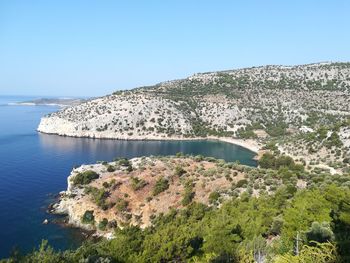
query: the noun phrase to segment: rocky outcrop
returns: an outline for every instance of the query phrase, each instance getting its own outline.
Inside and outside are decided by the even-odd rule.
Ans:
[[[232,185],[240,180],[244,179],[243,166],[233,163],[224,167],[223,162],[212,158],[206,160],[201,157],[144,157],[126,160],[82,166],[73,170],[68,178],[67,190],[61,193],[58,203],[54,204],[51,209],[52,213],[67,215],[68,224],[88,230],[96,230],[99,234],[110,236],[114,231],[114,226],[122,227],[127,224],[137,225],[143,228],[152,225],[152,221],[156,216],[167,213],[172,209],[181,209],[193,202],[202,203],[208,205],[218,205],[224,200],[231,198],[233,191],[237,194],[246,190],[242,188],[236,190],[232,190]],[[87,171],[94,171],[100,176],[86,184],[73,184],[74,178]],[[86,211],[92,211],[94,217],[93,222],[87,223],[82,220]],[[108,222],[108,227],[101,229],[100,223],[104,221]],[[214,197],[210,196],[213,192],[217,193]],[[113,221],[113,227],[109,225]],[[128,167],[132,167],[131,171]]]

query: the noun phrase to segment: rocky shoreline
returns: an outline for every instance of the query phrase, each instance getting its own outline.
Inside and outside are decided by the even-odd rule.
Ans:
[[[135,141],[197,141],[206,140],[219,141],[228,143],[240,146],[253,152],[258,154],[261,149],[262,145],[258,140],[250,139],[242,139],[230,137],[220,137],[216,136],[198,137],[174,136],[159,135],[127,136],[121,136],[117,134],[106,133],[100,132],[96,133],[91,131],[92,132],[69,132],[68,130],[60,132],[57,132],[64,127],[71,124],[59,124],[52,125],[52,118],[43,117],[37,129],[37,131],[44,134],[48,134],[62,136],[78,138],[103,139],[112,140]]]
[[[72,178],[78,172],[84,170],[85,166],[80,166],[79,168],[73,169],[71,173],[67,178],[67,191],[60,191],[57,201],[53,204],[51,204],[50,208],[49,213],[54,214],[67,216],[66,225],[71,226],[78,227],[85,230],[89,231],[94,230],[90,225],[82,224],[81,222],[81,218],[77,216],[74,210],[74,204],[77,198],[81,197],[83,194],[83,189],[75,188],[72,183]]]

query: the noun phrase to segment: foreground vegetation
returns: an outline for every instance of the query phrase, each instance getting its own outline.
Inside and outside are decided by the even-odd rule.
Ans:
[[[75,251],[54,251],[44,240],[39,248],[26,255],[15,252],[10,258],[0,262],[167,262],[274,262],[278,263],[297,262],[350,262],[350,202],[349,175],[335,176],[332,184],[329,176],[321,171],[317,174],[307,172],[292,160],[284,156],[265,155],[261,162],[265,169],[247,168],[250,176],[258,182],[261,177],[268,179],[281,178],[280,184],[275,186],[275,191],[260,191],[258,196],[248,190],[223,201],[218,192],[211,192],[209,205],[193,202],[191,197],[192,189],[191,184],[187,184],[183,197],[184,209],[172,209],[166,214],[161,214],[154,219],[152,226],[142,229],[136,226],[126,226],[122,229],[115,228],[115,240],[88,241]],[[154,195],[167,189],[167,182],[159,180]],[[296,188],[296,180],[308,182],[304,188]],[[237,186],[252,184],[255,180],[245,180]],[[132,178],[135,188],[145,184]],[[179,174],[185,173],[178,166],[174,171]],[[92,221],[90,213],[85,216],[86,221]],[[107,223],[100,227],[106,227]]]

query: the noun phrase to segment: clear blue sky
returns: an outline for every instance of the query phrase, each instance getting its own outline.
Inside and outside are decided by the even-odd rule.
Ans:
[[[99,96],[118,90],[153,84],[161,81],[185,77],[194,73],[270,64],[299,64],[323,61],[350,61],[350,1],[332,0],[269,0],[207,1],[203,0],[149,1],[94,1],[82,0],[32,1],[0,0],[0,95],[7,94],[77,96]]]

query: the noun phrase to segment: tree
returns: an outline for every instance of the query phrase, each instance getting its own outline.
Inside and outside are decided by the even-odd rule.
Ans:
[[[321,243],[330,242],[334,240],[334,234],[328,222],[323,222],[321,223],[317,222],[313,222],[310,229],[306,232],[306,237],[309,245],[312,245],[315,241],[319,243]]]
[[[258,163],[261,168],[269,169],[270,168],[275,168],[275,163],[276,159],[274,155],[271,153],[267,152],[265,153],[264,153],[262,157],[259,159]]]
[[[339,262],[339,256],[336,249],[336,246],[331,243],[327,242],[328,243],[316,243],[315,246],[310,246],[304,245],[299,255],[293,255],[292,253],[288,253],[284,255],[279,255],[272,261],[275,263],[309,263],[307,262],[314,263],[335,263]]]
[[[324,197],[320,190],[310,190],[308,191],[302,191],[296,194],[296,195],[292,202],[290,207],[286,209],[283,215],[284,222],[281,233],[283,242],[290,250],[293,246],[295,237],[298,231],[307,231],[312,222],[316,221],[321,222],[330,222],[331,220],[330,214],[332,208],[332,204],[327,201]]]
[[[49,246],[47,240],[42,240],[42,242],[38,250],[34,252],[30,255],[26,257],[27,258],[21,262],[28,262],[53,263],[58,263],[63,262],[63,258],[60,254],[55,252],[52,247]]]

